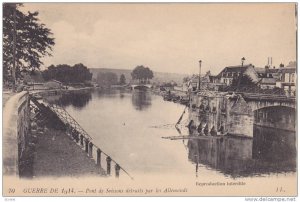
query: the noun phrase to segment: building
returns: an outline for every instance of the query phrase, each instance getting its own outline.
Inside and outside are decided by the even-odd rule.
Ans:
[[[279,78],[279,72],[278,74],[279,69],[274,67],[275,68],[269,68],[271,67],[267,66],[264,68],[256,67],[254,68],[257,73],[259,81],[258,84],[262,89],[272,89],[276,87],[276,82]]]
[[[296,63],[294,62],[290,62],[288,66],[279,68],[278,72],[279,76],[279,78],[276,82],[276,87],[283,88],[288,95],[295,95],[296,91]]]
[[[218,90],[218,87],[224,84],[221,84],[216,76],[212,76],[209,70],[204,76],[201,76],[201,82],[200,89],[203,90],[209,90],[214,91]],[[199,89],[199,75],[192,75],[191,79],[187,82],[188,89],[191,89],[191,91],[195,91]]]
[[[279,68],[278,68],[267,66],[264,68],[255,67],[255,71],[257,72],[259,80],[258,84],[262,89],[266,89],[281,88],[285,91],[287,95],[295,95],[296,89],[296,62],[290,62],[285,68],[283,64],[281,64]]]
[[[244,75],[246,75],[255,83],[259,81],[257,72],[255,70],[253,65],[251,64],[247,65],[245,65],[231,66],[226,67],[216,76],[219,78],[219,82],[222,83],[226,84],[227,86],[231,85],[234,78],[238,78],[241,74]]]
[[[284,67],[282,63],[279,68],[275,68],[275,67],[271,68],[268,66],[264,67],[266,68],[262,68],[256,67],[254,68],[257,73],[259,81],[258,84],[262,89],[266,89],[281,88],[285,91],[287,95],[295,95],[296,89],[296,62],[290,62],[288,66]]]

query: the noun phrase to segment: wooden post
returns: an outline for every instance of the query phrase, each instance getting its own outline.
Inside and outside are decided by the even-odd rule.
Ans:
[[[97,164],[100,168],[101,166],[101,150],[99,149],[97,149]]]
[[[79,141],[79,134],[77,130],[76,133],[75,140],[77,144]]]
[[[107,174],[110,175],[111,171],[111,161],[112,161],[110,157],[109,156],[106,158],[107,164]]]
[[[92,157],[93,155],[93,144],[91,141],[89,144],[89,149],[88,153],[89,151],[89,156]]]
[[[82,147],[83,145],[83,135],[80,135],[80,143]]]
[[[115,177],[118,178],[119,178],[120,167],[117,163],[115,166]]]
[[[71,133],[72,138],[75,139],[76,139],[75,136],[76,130],[74,128]]]
[[[80,135],[81,134],[77,133],[77,135],[76,139],[77,137],[76,142],[79,143],[80,139]]]
[[[88,153],[88,149],[89,141],[88,139],[85,139],[85,152]]]

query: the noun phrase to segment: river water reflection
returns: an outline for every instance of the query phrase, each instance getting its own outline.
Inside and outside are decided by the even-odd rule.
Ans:
[[[97,90],[92,91],[78,92],[64,95],[56,102],[64,107],[91,136],[94,143],[118,162],[134,176],[157,174],[186,175],[193,177],[205,176],[242,177],[288,172],[294,172],[296,166],[294,157],[285,161],[272,161],[272,159],[252,159],[253,147],[253,142],[252,138],[237,137],[233,136],[219,137],[205,137],[198,139],[186,139],[174,140],[164,139],[161,137],[185,135],[188,135],[188,131],[184,125],[188,123],[187,116],[183,116],[182,124],[178,131],[174,126],[184,110],[185,106],[176,103],[164,101],[161,96],[155,95],[148,91],[137,91],[111,90],[109,91]]]

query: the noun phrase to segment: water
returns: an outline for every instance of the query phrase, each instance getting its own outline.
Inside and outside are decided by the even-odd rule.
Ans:
[[[253,147],[253,142],[252,138],[235,137],[234,136],[224,137],[211,137],[199,139],[186,139],[174,140],[164,139],[161,137],[188,135],[188,131],[184,125],[188,124],[188,115],[184,114],[180,127],[176,130],[175,125],[185,108],[185,106],[172,102],[164,101],[161,96],[153,94],[149,91],[136,91],[112,90],[108,91],[94,90],[95,91],[79,92],[63,95],[57,102],[64,107],[90,135],[93,139],[93,143],[98,146],[115,160],[133,176],[142,178],[142,176],[150,175],[183,175],[192,178],[199,177],[234,178],[238,177],[241,178],[275,174],[288,172],[293,173],[295,170],[295,158],[283,162],[273,161],[270,159],[252,159]]]

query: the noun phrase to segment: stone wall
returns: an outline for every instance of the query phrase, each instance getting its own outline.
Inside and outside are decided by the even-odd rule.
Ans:
[[[198,127],[201,123],[203,126],[207,125],[209,130],[210,131],[213,127],[217,130],[219,130],[221,126],[226,127],[226,119],[227,103],[226,99],[222,94],[216,93],[210,93],[208,94],[204,93],[199,95],[195,94],[191,96],[191,99],[189,115],[189,119],[194,121],[194,124]]]
[[[190,120],[193,120],[196,126],[203,125],[207,125],[209,130],[210,130],[214,127],[218,132],[222,127],[224,132],[239,133],[240,135],[240,131],[235,131],[236,129],[233,127],[238,126],[239,117],[241,108],[245,106],[241,106],[239,102],[235,104],[234,102],[227,97],[224,93],[212,92],[204,92],[200,94],[195,94],[191,96],[190,116]],[[242,112],[242,115],[245,115],[245,112]]]
[[[29,112],[30,114],[29,100],[29,96],[27,92],[22,92],[15,95],[8,100],[4,107],[3,112],[3,173],[5,175],[12,175],[19,176],[19,167],[22,157],[23,159],[24,154],[27,144],[27,140],[29,133],[28,133],[30,126],[30,119]]]
[[[232,103],[232,101],[228,101],[228,109],[227,126],[227,132],[233,134],[241,134],[246,135],[252,137],[253,135],[253,113],[252,109],[242,97],[240,94],[237,99]]]

